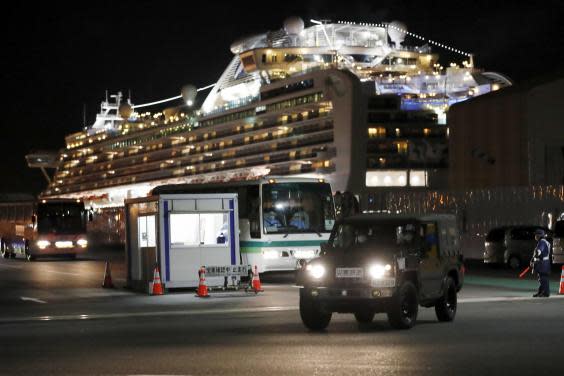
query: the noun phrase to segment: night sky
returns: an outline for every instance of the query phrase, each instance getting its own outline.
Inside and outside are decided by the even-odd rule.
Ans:
[[[56,150],[64,147],[64,136],[82,129],[84,104],[88,126],[92,123],[107,90],[111,92],[131,90],[133,103],[143,103],[178,95],[183,84],[192,83],[199,87],[216,82],[232,57],[229,47],[232,42],[242,36],[281,28],[284,18],[293,15],[301,16],[309,27],[309,18],[377,23],[398,20],[403,21],[412,32],[474,54],[476,67],[505,74],[519,84],[533,79],[564,75],[564,0],[527,1],[391,1],[377,0],[360,2],[350,1],[331,2],[319,1],[231,1],[227,2],[201,1],[121,1],[74,2],[69,6],[46,0],[37,6],[25,1],[3,7],[1,67],[3,98],[0,141],[0,192],[21,192],[38,193],[46,184],[40,171],[27,168],[23,155],[33,150]],[[441,64],[447,65],[456,58],[436,49],[441,56]]]

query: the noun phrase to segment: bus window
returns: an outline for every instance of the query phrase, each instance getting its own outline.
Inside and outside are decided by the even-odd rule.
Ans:
[[[330,186],[326,184],[299,182],[293,183],[284,183],[266,184],[262,186],[263,212],[263,222],[265,233],[279,233],[283,234],[311,232],[315,233],[330,232],[334,224],[335,216]]]
[[[247,192],[247,212],[249,221],[250,229],[250,234],[251,238],[261,238],[260,219],[260,209],[259,186],[257,185],[255,186],[249,186]]]

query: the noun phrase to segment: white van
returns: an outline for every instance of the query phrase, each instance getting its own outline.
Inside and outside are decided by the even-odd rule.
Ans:
[[[554,229],[553,246],[553,264],[564,264],[564,215],[560,215],[562,216],[556,221]]]

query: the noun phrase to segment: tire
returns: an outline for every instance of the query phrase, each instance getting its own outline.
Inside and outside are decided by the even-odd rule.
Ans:
[[[389,324],[396,329],[409,329],[415,325],[417,319],[418,309],[418,301],[417,290],[413,283],[405,280],[393,298],[387,313]]]
[[[436,315],[439,321],[444,322],[448,322],[453,321],[456,315],[457,307],[457,296],[456,285],[454,281],[451,277],[447,277],[445,283],[445,287],[444,296],[439,299],[435,305],[435,309]]]
[[[300,302],[299,304],[300,314],[303,324],[309,329],[313,331],[321,331],[325,329],[330,322],[332,316],[331,312],[327,313],[322,311],[318,302],[313,299],[312,297],[307,295],[304,289],[300,289]]]
[[[363,311],[358,311],[354,313],[355,318],[358,323],[361,324],[368,324],[372,322],[374,318],[375,314],[373,311],[367,310],[361,310]]]
[[[519,257],[514,255],[511,255],[508,260],[507,264],[510,269],[513,270],[519,270],[521,266],[521,261]]]

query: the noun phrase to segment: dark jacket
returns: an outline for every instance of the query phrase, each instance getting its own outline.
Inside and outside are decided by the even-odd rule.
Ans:
[[[550,244],[545,238],[541,238],[537,244],[534,253],[532,262],[533,264],[534,271],[538,273],[550,273]]]

